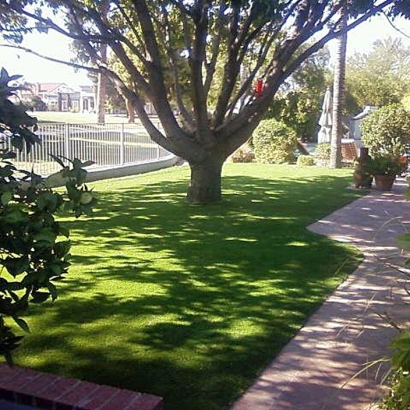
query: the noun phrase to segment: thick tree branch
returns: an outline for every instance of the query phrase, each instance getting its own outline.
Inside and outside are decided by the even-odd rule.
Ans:
[[[163,74],[163,70],[160,53],[156,36],[149,9],[145,0],[133,0],[134,7],[138,16],[143,38],[149,55],[149,65],[148,76],[151,90],[151,94],[149,97],[153,103],[164,127],[165,131],[168,136],[172,135],[175,137],[183,132],[176,120],[169,102]]]
[[[214,24],[215,28],[215,36],[213,39],[212,44],[211,57],[209,63],[206,63],[206,75],[204,87],[204,91],[207,97],[212,85],[213,78],[216,68],[218,57],[220,53],[220,49],[222,38],[222,32],[224,21],[224,13],[226,9],[226,1],[224,0],[221,4],[216,20]]]
[[[206,39],[208,32],[208,19],[207,15],[209,5],[208,0],[198,0],[194,12],[194,23],[195,25],[193,47],[189,57],[189,62],[191,70],[191,82],[192,100],[196,121],[197,130],[196,135],[199,141],[202,141],[206,147],[212,147],[216,141],[210,130],[207,108],[207,99],[203,82],[203,64],[206,60]]]
[[[171,22],[169,19],[168,11],[165,3],[163,1],[162,6],[162,12],[164,19],[164,28],[169,39],[168,43],[163,40],[162,45],[165,49],[169,58],[170,62],[171,71],[174,79],[173,85],[175,96],[176,101],[185,126],[189,129],[189,132],[193,133],[195,128],[195,123],[192,117],[188,111],[184,103],[182,95],[181,85],[181,81],[179,71],[177,53],[173,45],[175,40]]]

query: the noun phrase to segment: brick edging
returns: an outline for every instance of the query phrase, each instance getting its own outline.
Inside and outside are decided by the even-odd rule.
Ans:
[[[4,363],[0,363],[0,398],[17,403],[32,405],[40,409],[63,410],[163,410],[163,399],[160,397],[88,382],[36,371],[15,366],[11,368]]]

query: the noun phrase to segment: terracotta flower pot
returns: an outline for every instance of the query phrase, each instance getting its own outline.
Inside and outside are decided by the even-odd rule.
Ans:
[[[396,176],[394,175],[376,175],[374,176],[376,189],[383,191],[389,191],[391,190],[393,185],[396,178]]]

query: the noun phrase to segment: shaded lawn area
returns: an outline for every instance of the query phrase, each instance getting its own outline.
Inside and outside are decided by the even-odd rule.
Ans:
[[[50,111],[36,111],[31,114],[38,119],[40,123],[93,123],[97,124],[97,113],[74,113],[70,112]],[[106,114],[105,122],[109,124],[110,123],[128,123],[128,119],[126,115],[118,115]]]
[[[29,320],[32,331],[15,357],[17,364],[96,382],[164,396],[167,409],[225,409],[244,390],[289,340],[327,296],[358,263],[360,256],[355,249],[306,231],[306,226],[361,195],[346,188],[351,179],[351,170],[333,170],[287,166],[231,164],[224,168],[224,199],[223,204],[205,207],[187,205],[184,200],[189,173],[187,167],[162,171],[137,177],[106,181],[93,184],[100,197],[95,216],[67,222],[72,231],[73,249],[73,265],[56,303],[50,309],[34,309]]]

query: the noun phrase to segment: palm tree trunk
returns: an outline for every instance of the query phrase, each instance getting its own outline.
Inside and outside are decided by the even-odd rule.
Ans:
[[[105,123],[105,107],[106,101],[107,85],[108,79],[105,73],[98,73],[97,96],[97,121],[100,125]],[[107,45],[102,43],[101,48],[101,61],[106,64],[107,61]]]
[[[330,167],[333,168],[342,168],[341,140],[343,134],[342,113],[345,97],[345,82],[346,60],[347,34],[345,31],[337,38],[336,59],[334,71],[333,96],[332,129],[331,142]],[[346,7],[344,6],[341,10],[342,16],[339,28],[343,31],[346,27],[347,23],[347,16]]]

